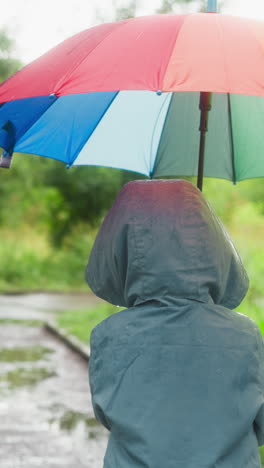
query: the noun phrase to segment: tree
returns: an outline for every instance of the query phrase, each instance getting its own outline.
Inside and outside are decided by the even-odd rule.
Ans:
[[[65,170],[61,163],[53,160],[47,164],[43,163],[43,182],[46,187],[56,187],[56,197],[52,197],[54,202],[50,205],[50,215],[48,221],[51,238],[53,245],[60,245],[64,237],[80,222],[88,223],[91,227],[98,224],[105,213],[111,206],[121,187],[127,182],[135,178],[135,174],[125,171],[101,167],[74,167],[69,170]],[[141,178],[139,174],[136,178]]]
[[[15,45],[14,40],[10,38],[6,30],[4,29],[0,29],[0,81],[3,81],[18,70],[22,65],[20,61],[12,57],[13,50]]]
[[[203,11],[206,6],[206,0],[160,0],[161,2],[160,7],[154,11],[154,10],[149,12],[150,14],[155,13],[161,14],[168,13],[172,13],[178,9],[182,10],[187,7],[192,6],[192,11],[198,11],[196,10]],[[140,0],[127,0],[127,3],[120,6],[118,0],[113,0],[114,17],[115,21],[123,20],[137,16],[138,10],[140,6]]]
[[[175,7],[181,5],[183,8],[183,5],[189,5],[194,0],[162,0],[161,6],[156,10],[157,13],[162,14],[171,13],[174,11]]]
[[[207,5],[208,0],[162,0],[161,3],[160,7],[156,10],[156,13],[162,14],[167,13],[171,13],[175,12],[179,12],[179,9],[183,10],[183,9],[188,11],[189,12],[196,12],[194,11],[204,12],[206,11]],[[223,5],[223,1],[218,1],[218,6],[217,8],[218,12],[221,11],[222,5]]]
[[[126,6],[122,6],[118,7],[115,1],[115,4],[114,2],[115,12],[115,17],[116,21],[122,20],[134,17],[136,16],[138,4],[138,0],[130,0],[128,4]]]
[[[160,6],[155,10],[149,11],[150,14],[154,13],[163,14],[177,12],[182,11],[188,9],[188,11],[205,11],[207,3],[207,0],[160,0]],[[140,4],[140,0],[128,0],[124,5],[124,1],[121,7],[118,0],[114,0],[113,3],[114,17],[115,21],[123,20],[137,16],[139,10]]]

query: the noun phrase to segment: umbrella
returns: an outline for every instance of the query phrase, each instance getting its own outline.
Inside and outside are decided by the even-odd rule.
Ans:
[[[202,175],[238,181],[244,179],[264,176],[264,150],[262,140],[264,125],[264,26],[260,21],[211,13],[147,16],[96,26],[71,37],[19,71],[0,86],[0,145],[4,150],[2,159],[5,166],[12,153],[35,154],[63,161],[69,167],[73,165],[99,165],[130,170],[151,177],[199,175],[200,189]],[[207,131],[208,113],[210,117]]]

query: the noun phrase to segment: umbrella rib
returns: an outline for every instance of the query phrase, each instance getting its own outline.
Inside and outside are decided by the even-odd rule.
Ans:
[[[43,114],[38,115],[35,120],[31,119],[28,123],[23,132],[15,142],[14,145],[14,153],[15,151],[15,147],[19,142],[22,137],[30,130],[32,126],[34,126],[39,119],[51,108],[58,99],[58,97],[54,97],[51,101],[50,105],[41,113]],[[13,101],[9,101],[2,103],[1,106],[5,104],[7,104]],[[22,99],[24,99],[23,97]],[[26,97],[25,99],[27,99]],[[14,100],[13,102],[15,102]]]
[[[174,93],[171,93],[171,96],[169,105],[167,111],[166,116],[163,123],[160,135],[159,143],[157,147],[156,155],[154,163],[152,170],[149,175],[149,176],[152,180],[153,177],[155,177],[155,172],[157,168],[157,156],[159,153],[163,132],[167,122],[168,118],[174,95]]]
[[[228,108],[228,115],[229,127],[229,131],[231,147],[231,158],[233,177],[232,175],[233,182],[235,185],[237,181],[236,174],[235,166],[234,149],[233,129],[232,122],[231,102],[230,99],[230,93],[227,94]]]
[[[172,93],[168,93],[167,97],[165,99],[162,104],[160,108],[154,125],[153,128],[151,140],[151,148],[150,146],[151,155],[152,156],[153,144],[154,137],[161,114],[164,107],[168,98],[171,102],[172,97]],[[154,171],[153,168],[154,167],[157,154],[158,154],[159,145],[158,143],[156,150],[156,152],[154,160],[152,164],[152,169],[150,166],[149,171],[150,177],[151,179]],[[167,112],[163,122],[160,134],[160,139],[162,134],[165,122],[167,116]],[[170,102],[169,105],[170,107]],[[152,161],[152,157],[151,157],[151,158]]]
[[[108,111],[113,102],[117,97],[119,95],[120,91],[116,91],[115,93],[116,93],[108,104],[103,113],[98,121],[96,125],[89,136],[83,143],[83,144],[79,146],[79,147],[75,152],[75,156],[71,158],[72,160],[68,166],[72,166],[76,159],[77,159],[80,152],[87,142],[91,137],[95,131],[105,115]]]
[[[71,77],[76,70],[87,58],[89,56],[107,39],[116,32],[116,30],[121,28],[122,27],[126,26],[129,20],[123,20],[120,25],[119,23],[116,28],[112,30],[89,52],[89,54],[84,56],[71,70],[67,75],[60,80],[58,82],[56,85],[55,90],[56,88],[55,94],[59,93],[59,90],[66,85],[69,81]],[[110,90],[113,91],[120,91],[118,90]]]
[[[79,146],[78,150],[75,151],[75,153],[74,157],[69,160],[68,162],[60,159],[60,158],[52,156],[51,159],[55,159],[65,163],[68,169],[69,168],[73,165],[73,164],[78,155],[78,153],[83,147],[87,142],[87,141],[94,132],[97,127],[106,113],[113,102],[118,95],[120,91],[116,91],[115,94],[105,109],[100,119],[97,123],[91,134],[89,136],[83,143],[83,144]],[[53,101],[51,105],[34,121],[20,137],[19,139],[16,143],[14,149],[14,154],[15,152],[19,152],[21,151],[16,151],[16,147],[19,143],[21,138],[39,121],[56,101],[63,97],[64,96],[60,96],[53,100]],[[46,154],[32,153],[28,152],[28,154],[36,154],[43,157],[51,157]]]

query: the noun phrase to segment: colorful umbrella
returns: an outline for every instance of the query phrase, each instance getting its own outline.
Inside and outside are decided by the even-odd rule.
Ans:
[[[264,23],[257,21],[211,13],[178,15],[159,15],[135,18],[119,22],[99,25],[71,37],[14,75],[0,86],[0,146],[5,149],[3,160],[7,160],[11,153],[36,154],[65,162],[68,167],[75,165],[100,165],[135,171],[151,177],[174,176],[193,176],[198,174],[199,156],[204,150],[204,138],[200,139],[199,126],[204,137],[207,127],[207,115],[210,111],[203,172],[205,176],[229,179],[235,182],[243,179],[264,176]]]

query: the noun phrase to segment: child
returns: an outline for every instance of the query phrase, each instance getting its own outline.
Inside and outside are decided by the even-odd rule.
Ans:
[[[224,229],[198,189],[188,182],[181,180],[132,181],[122,189],[98,233],[87,268],[87,280],[95,294],[113,304],[128,308],[103,321],[93,331],[91,340],[90,381],[95,416],[111,431],[104,463],[104,468],[260,468],[258,445],[264,444],[264,393],[263,344],[259,330],[251,319],[232,310],[240,304],[248,289],[248,279],[240,259]]]

